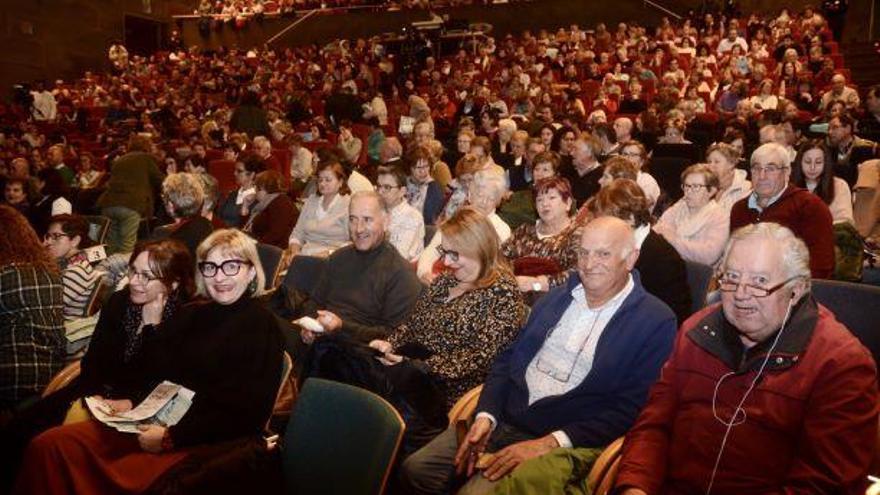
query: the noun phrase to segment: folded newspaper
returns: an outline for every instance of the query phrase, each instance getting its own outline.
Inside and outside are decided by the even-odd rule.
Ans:
[[[106,402],[94,396],[86,397],[85,401],[92,415],[101,422],[121,432],[138,433],[138,425],[145,424],[157,424],[163,426],[172,426],[179,422],[191,406],[194,392],[180,385],[167,381],[162,381],[149,395],[146,399],[129,411],[118,413],[114,413]]]

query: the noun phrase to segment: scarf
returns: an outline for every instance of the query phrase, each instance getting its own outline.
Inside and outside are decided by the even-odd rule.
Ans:
[[[142,341],[142,334],[141,330],[143,305],[129,304],[126,308],[122,320],[122,328],[126,336],[126,340],[123,361],[128,364],[138,353],[141,347]],[[161,321],[165,322],[174,314],[180,305],[180,301],[179,292],[176,290],[170,293],[163,309]]]

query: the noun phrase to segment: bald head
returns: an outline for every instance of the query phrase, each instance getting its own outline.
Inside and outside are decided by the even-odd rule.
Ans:
[[[588,223],[584,228],[578,253],[578,273],[584,288],[588,304],[592,309],[601,306],[618,294],[626,285],[629,279],[629,274],[638,259],[638,251],[633,230],[628,223],[615,217],[606,216],[597,218]]]

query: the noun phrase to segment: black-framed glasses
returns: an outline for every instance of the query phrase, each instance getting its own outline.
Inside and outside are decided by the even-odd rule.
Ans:
[[[204,277],[210,278],[215,277],[219,270],[226,276],[234,276],[239,273],[243,265],[250,265],[251,263],[245,260],[231,259],[218,264],[211,262],[198,262],[198,268],[200,272]]]
[[[451,262],[455,263],[459,261],[460,254],[458,251],[445,249],[442,245],[438,245],[436,249],[439,256],[441,260],[448,257]]]
[[[780,283],[771,287],[767,288],[746,283],[742,281],[732,280],[731,274],[723,274],[718,278],[719,286],[719,290],[723,292],[736,292],[742,285],[746,294],[756,298],[765,298],[778,291],[790,282],[800,278],[800,276],[791,277]]]
[[[140,272],[136,270],[132,267],[128,267],[127,274],[130,282],[140,279],[144,284],[146,284],[160,278],[149,272]]]
[[[64,233],[55,233],[47,232],[44,236],[44,240],[49,241],[49,240],[54,241],[52,242],[57,241],[63,237],[70,237],[68,234]]]

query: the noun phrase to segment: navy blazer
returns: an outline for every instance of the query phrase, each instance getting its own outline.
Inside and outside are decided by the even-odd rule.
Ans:
[[[439,184],[436,181],[432,181],[427,184],[426,196],[422,211],[425,225],[435,225],[439,216],[442,211],[445,201],[445,196]]]
[[[529,393],[525,378],[526,369],[547,338],[548,332],[558,323],[566,309],[574,300],[570,293],[581,281],[576,271],[568,277],[568,283],[552,290],[535,305],[525,326],[514,343],[497,358],[486,381],[476,411],[492,414],[497,420],[536,436],[542,436],[558,430],[564,431],[575,447],[600,447],[625,434],[634,422],[647,398],[648,390],[658,377],[661,368],[671,351],[676,331],[676,317],[669,307],[642,287],[638,272],[633,270],[634,287],[603,331],[596,348],[592,369],[583,382],[566,394],[546,397],[528,406]]]

